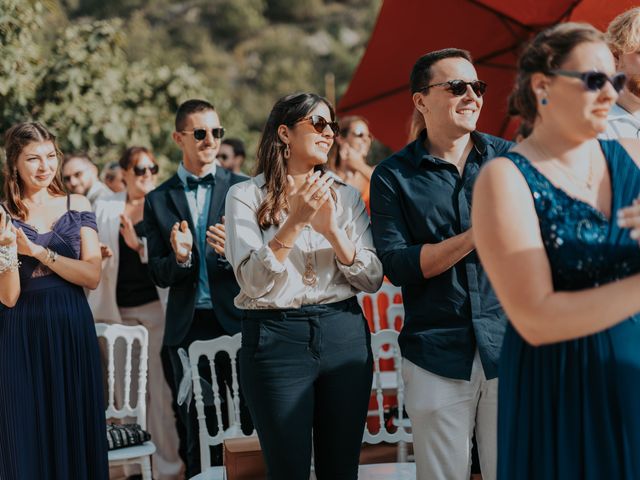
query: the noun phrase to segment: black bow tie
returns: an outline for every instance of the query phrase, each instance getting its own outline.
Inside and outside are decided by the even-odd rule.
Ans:
[[[209,185],[214,185],[214,176],[210,173],[201,178],[187,177],[187,185],[189,189],[196,189],[200,185],[204,186]]]

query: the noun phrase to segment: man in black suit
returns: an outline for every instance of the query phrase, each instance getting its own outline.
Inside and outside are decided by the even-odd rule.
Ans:
[[[183,153],[183,158],[176,174],[146,196],[144,217],[149,253],[149,265],[152,278],[159,287],[170,287],[166,315],[165,332],[163,342],[170,360],[173,378],[167,379],[175,395],[183,375],[183,369],[178,353],[179,348],[187,350],[192,341],[216,338],[225,334],[232,335],[240,331],[240,312],[233,303],[239,289],[231,268],[224,258],[224,205],[227,192],[232,185],[247,179],[216,166],[216,157],[224,131],[213,105],[203,100],[189,100],[180,105],[176,114],[174,140]],[[198,443],[198,428],[194,405],[188,413],[186,401],[178,410],[179,421],[182,425],[180,443],[181,454],[187,465],[187,478],[200,472],[200,457]]]

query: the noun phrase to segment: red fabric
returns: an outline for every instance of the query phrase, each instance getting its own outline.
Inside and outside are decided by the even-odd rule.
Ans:
[[[587,21],[603,31],[615,16],[636,5],[634,0],[443,0],[385,0],[366,51],[347,91],[338,104],[338,115],[361,115],[367,119],[371,130],[377,139],[394,150],[400,149],[407,143],[413,105],[409,89],[409,74],[416,60],[427,52],[448,47],[468,49],[474,58],[479,78],[486,81],[489,85],[478,127],[482,132],[509,137],[513,135],[515,124],[509,122],[506,113],[506,99],[513,85],[517,56],[523,43],[539,31],[560,21]]]

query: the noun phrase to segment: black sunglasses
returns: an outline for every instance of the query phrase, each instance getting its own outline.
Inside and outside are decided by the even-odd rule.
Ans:
[[[198,141],[203,141],[206,137],[207,129],[199,128],[198,129],[188,130],[183,130],[182,133],[193,133],[194,138]],[[211,135],[216,139],[221,139],[225,134],[225,129],[222,127],[211,128]]]
[[[229,158],[230,157],[226,154],[222,153],[223,154],[219,154],[215,157],[219,160],[223,161],[223,162],[228,160]]]
[[[319,115],[311,115],[300,120],[295,123],[299,123],[309,121],[316,131],[318,133],[322,134],[328,125],[333,132],[334,136],[339,134],[340,130],[338,123],[334,121],[330,122],[323,117]]]
[[[461,96],[465,94],[467,90],[467,86],[470,85],[476,96],[482,97],[486,91],[487,87],[487,83],[480,80],[475,80],[470,82],[466,82],[463,80],[457,79],[445,82],[435,83],[421,88],[420,91],[424,91],[436,86],[446,86],[446,90],[447,90],[456,96]]]
[[[586,89],[593,91],[601,90],[605,86],[607,82],[611,83],[616,92],[620,92],[626,84],[627,76],[623,73],[617,73],[611,77],[608,76],[604,73],[595,71],[581,72],[557,69],[552,71],[549,73],[556,75],[580,79],[583,83]]]
[[[140,166],[134,165],[133,169],[135,176],[144,176],[147,170],[153,175],[157,174],[159,171],[159,166],[154,164],[153,166]]]

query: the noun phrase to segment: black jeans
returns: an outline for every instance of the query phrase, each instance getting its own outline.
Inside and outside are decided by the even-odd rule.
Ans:
[[[305,306],[299,309],[245,311],[242,324],[242,348],[240,352],[240,379],[245,398],[258,433],[268,470],[268,478],[272,480],[308,480],[310,473],[312,434],[315,458],[315,470],[318,480],[356,480],[360,450],[371,390],[372,374],[372,358],[368,326],[356,299],[352,299],[332,304]]]

